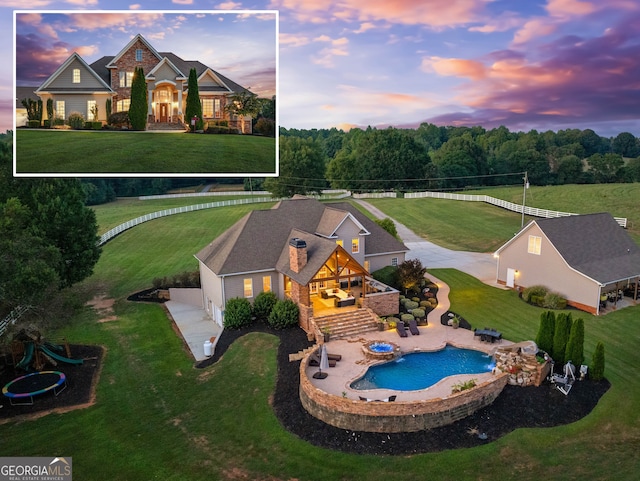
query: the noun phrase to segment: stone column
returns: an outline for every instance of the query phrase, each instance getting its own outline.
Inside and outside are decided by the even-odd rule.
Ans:
[[[153,97],[152,92],[153,94],[153,90],[151,87],[147,87],[148,105],[148,117],[149,121],[154,120],[155,120],[153,109],[152,101]]]
[[[178,83],[178,114],[180,118],[181,121],[184,121],[183,108],[183,92],[182,83]]]

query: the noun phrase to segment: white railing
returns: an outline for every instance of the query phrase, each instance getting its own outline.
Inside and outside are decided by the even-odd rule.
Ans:
[[[404,198],[433,198],[476,202],[485,202],[514,212],[523,213],[523,205],[506,201],[485,195],[460,194],[439,192],[431,192],[427,191],[425,192],[406,193]],[[524,214],[535,217],[550,218],[570,216],[579,214],[542,209],[532,207],[524,206]],[[627,227],[627,218],[617,217],[613,217],[619,225],[625,228]]]
[[[10,324],[14,324],[23,314],[29,310],[29,306],[19,306],[14,309],[4,318],[0,322],[0,336],[2,336]]]

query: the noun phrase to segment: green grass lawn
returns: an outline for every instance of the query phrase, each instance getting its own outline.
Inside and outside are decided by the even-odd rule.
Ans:
[[[274,174],[276,170],[276,142],[274,138],[244,135],[209,135],[177,133],[93,131],[55,131],[19,129],[15,132],[16,155],[15,160],[17,174],[36,173],[96,174],[103,173],[169,173],[252,174]]]
[[[401,199],[365,199],[370,203],[426,239],[445,247],[455,250],[465,250],[477,252],[493,252],[520,230],[522,222],[522,215],[484,203],[476,202],[453,201],[441,199]],[[527,191],[526,205],[540,208],[581,214],[603,212],[608,212],[617,217],[628,217],[627,232],[640,245],[640,210],[638,204],[640,197],[640,183],[628,184],[568,185],[564,186],[532,187]],[[522,188],[499,188],[467,192],[471,194],[487,195],[516,203],[522,203]],[[525,225],[531,219],[525,216]]]
[[[603,341],[606,349],[606,375],[613,385],[590,416],[568,426],[540,429],[521,429],[481,447],[410,456],[357,456],[315,447],[282,429],[269,404],[275,386],[277,338],[266,334],[250,334],[238,340],[216,365],[198,371],[160,306],[128,302],[124,299],[129,292],[148,286],[155,275],[170,275],[197,266],[192,255],[255,206],[241,206],[182,214],[152,221],[125,232],[107,244],[93,276],[79,288],[93,287],[115,297],[116,321],[100,323],[93,309],[81,310],[72,323],[47,336],[67,338],[70,342],[105,345],[107,352],[94,406],[63,414],[51,414],[39,419],[0,425],[0,443],[2,456],[72,456],[75,478],[87,481],[114,480],[290,480],[311,481],[356,480],[517,480],[521,481],[637,479],[637,451],[640,444],[640,381],[637,376],[640,357],[636,342],[640,337],[639,306],[598,317],[573,311],[585,319],[585,355],[589,362],[596,342]],[[452,309],[476,325],[492,325],[513,341],[535,338],[541,310],[522,303],[513,292],[487,286],[462,272],[440,268],[430,273],[451,286]],[[491,212],[477,210],[477,225],[490,232],[493,219]],[[424,226],[437,226],[436,217],[415,217]],[[468,235],[468,228],[461,223],[457,237]]]

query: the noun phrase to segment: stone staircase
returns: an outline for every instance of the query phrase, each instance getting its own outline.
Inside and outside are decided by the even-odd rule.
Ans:
[[[178,122],[149,122],[147,125],[147,130],[150,131],[173,130],[181,130],[185,131],[186,129],[185,124]]]
[[[322,333],[325,329],[329,330],[331,339],[341,339],[356,336],[360,334],[377,330],[377,326],[378,316],[369,309],[365,308],[350,310],[340,313],[333,314],[321,317],[314,317],[315,324]]]

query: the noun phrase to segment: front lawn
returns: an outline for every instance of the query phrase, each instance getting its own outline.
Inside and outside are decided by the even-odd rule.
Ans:
[[[275,138],[244,135],[217,135],[174,133],[143,132],[30,130],[20,128],[15,132],[16,156],[15,154],[16,174],[45,173],[72,174],[125,174],[129,173],[144,174],[195,174],[199,173],[232,175],[257,174],[275,174],[277,169],[276,144]]]

